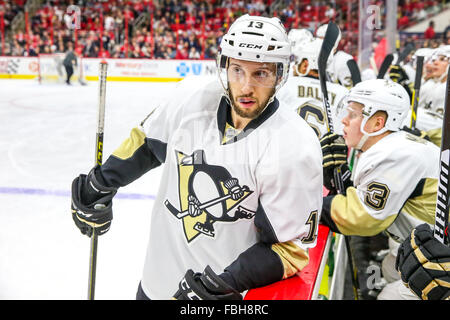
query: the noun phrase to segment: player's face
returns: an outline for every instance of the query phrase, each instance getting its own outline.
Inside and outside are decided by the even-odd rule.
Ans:
[[[449,63],[449,59],[445,56],[440,55],[440,56],[435,57],[433,60],[432,69],[432,73],[433,77],[437,77],[438,78],[442,76],[443,74],[447,72],[448,65]]]
[[[344,116],[341,121],[344,126],[343,130],[344,134],[343,136],[348,147],[356,147],[361,139],[363,135],[360,129],[363,118],[362,109],[363,111],[363,105],[355,102],[349,102],[346,108]]]
[[[228,83],[230,91],[230,97],[232,101],[233,109],[239,117],[247,119],[253,119],[259,116],[266,106],[269,99],[274,93],[277,80],[276,77],[276,65],[273,63],[262,63],[233,59],[231,57],[227,71]]]
[[[427,80],[433,76],[433,63],[430,62],[432,61],[427,61],[429,62],[424,63],[424,68],[423,70],[424,78]]]

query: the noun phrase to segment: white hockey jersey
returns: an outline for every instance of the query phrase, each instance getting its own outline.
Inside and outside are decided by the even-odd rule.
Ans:
[[[442,116],[444,109],[446,91],[446,81],[442,82],[435,81],[434,79],[431,79],[422,84],[420,91],[419,104],[419,108],[423,108],[423,109],[435,114]]]
[[[313,129],[319,137],[320,137],[329,131],[326,109],[324,110],[322,94],[319,79],[308,77],[298,77],[290,77],[285,84],[280,90],[278,94],[278,99],[301,116]],[[327,87],[333,122],[335,133],[342,134],[343,125],[335,112],[338,104],[344,96],[348,93],[348,89],[336,83],[327,82]]]
[[[223,89],[217,79],[213,82],[195,87],[181,83],[166,102],[156,108],[115,152],[102,167],[103,176],[109,181],[120,180],[124,176],[133,176],[118,184],[128,183],[156,165],[163,164],[163,170],[160,187],[154,203],[148,247],[141,284],[146,295],[152,299],[170,299],[177,290],[180,281],[189,268],[200,273],[208,264],[218,274],[258,243],[266,243],[271,250],[277,264],[282,264],[282,278],[292,276],[308,263],[307,249],[315,245],[317,229],[322,202],[322,155],[320,145],[313,131],[306,122],[284,106],[278,107],[278,99],[271,103],[258,118],[250,122],[243,131],[235,130],[230,123],[230,106],[222,94]],[[270,260],[263,256],[254,256],[251,262],[264,269],[263,276],[271,276],[264,267]],[[238,187],[241,192],[230,192]]]
[[[438,147],[432,143],[419,138],[404,131],[400,131],[389,134],[366,151],[361,154],[354,173],[354,187],[347,188],[346,195],[337,195],[332,199],[330,212],[332,220],[343,234],[349,235],[372,236],[384,231],[393,239],[400,242],[406,238],[414,227],[425,222],[433,225],[439,170],[440,151]]]

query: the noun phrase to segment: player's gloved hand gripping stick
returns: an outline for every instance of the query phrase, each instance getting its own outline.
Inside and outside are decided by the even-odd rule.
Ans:
[[[336,43],[339,33],[339,28],[334,22],[329,22],[319,55],[318,63],[319,75],[319,79],[321,87],[323,99],[323,105],[327,115],[329,133],[334,133],[334,128],[332,118],[331,110],[326,83],[327,76],[326,73],[326,68],[328,59]],[[344,236],[348,256],[350,261],[349,265],[351,270],[355,301],[359,296],[358,291],[358,282],[357,275],[352,256],[348,237]],[[345,189],[342,176],[342,166],[337,166],[334,170],[334,180],[336,191],[340,194],[345,193]]]

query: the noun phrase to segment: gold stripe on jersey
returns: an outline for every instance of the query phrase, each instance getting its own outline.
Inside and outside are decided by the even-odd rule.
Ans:
[[[189,179],[192,174],[194,169],[194,165],[183,165],[183,160],[186,155],[182,153],[177,151],[176,154],[178,163],[179,181],[179,187],[178,187],[180,206],[182,211],[188,210],[189,205],[188,201],[189,191],[188,187]],[[190,241],[199,235],[198,231],[193,228],[198,223],[205,223],[207,217],[205,213],[201,213],[203,214],[194,217],[189,215],[183,218],[183,226],[186,238]]]
[[[132,156],[136,151],[140,147],[145,143],[145,139],[146,137],[144,132],[136,127],[131,130],[130,136],[124,141],[122,143],[112,154],[114,156],[122,160],[125,160],[132,157]]]
[[[299,247],[292,241],[281,243],[272,244],[271,248],[280,258],[282,262],[284,271],[283,280],[294,275],[301,270],[308,264],[309,260],[309,256],[307,251]]]
[[[430,139],[432,143],[433,143],[439,147],[441,146],[442,132],[442,128],[435,128],[437,129],[433,129],[426,131],[426,133]]]
[[[238,130],[236,129],[227,122],[226,121],[225,128],[223,134],[222,144],[226,144],[231,140],[233,140],[237,135],[238,137],[239,133],[243,130]]]
[[[342,234],[347,235],[373,236],[384,230],[390,225],[391,225],[397,216],[397,214],[390,215],[390,216],[383,220],[376,219],[368,213],[358,196],[356,188],[352,187],[349,187],[346,192],[346,196],[342,195],[336,195],[333,199],[331,205],[331,217]]]
[[[430,224],[434,224],[436,203],[436,194],[438,186],[438,179],[428,178],[425,181],[423,189],[422,194],[408,200],[402,209],[404,212],[417,219],[421,220]]]

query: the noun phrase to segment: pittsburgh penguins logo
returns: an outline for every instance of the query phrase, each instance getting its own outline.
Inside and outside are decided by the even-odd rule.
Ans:
[[[179,210],[166,199],[165,205],[174,216],[182,221],[185,235],[188,243],[201,234],[212,237],[216,236],[213,224],[216,222],[232,222],[241,219],[251,219],[256,213],[243,207],[239,204],[253,192],[246,186],[241,186],[238,179],[233,177],[224,167],[206,164],[204,150],[197,150],[191,155],[186,155],[180,152],[176,151],[176,156],[178,169],[179,195]]]

